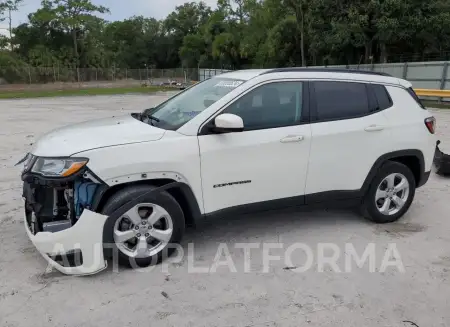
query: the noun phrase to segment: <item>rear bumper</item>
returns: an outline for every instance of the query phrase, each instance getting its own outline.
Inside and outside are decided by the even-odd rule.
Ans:
[[[39,232],[33,236],[25,216],[25,228],[30,239],[37,249],[52,267],[65,274],[70,275],[87,275],[94,274],[99,272],[107,267],[107,263],[104,258],[103,249],[103,231],[104,225],[108,217],[85,209],[76,224],[72,227],[55,233],[45,232]],[[82,261],[80,265],[72,266],[68,265],[66,259],[66,264],[59,262],[58,257],[64,257],[71,253],[81,253]]]

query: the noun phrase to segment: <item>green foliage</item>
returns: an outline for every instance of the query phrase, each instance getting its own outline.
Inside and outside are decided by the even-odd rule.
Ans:
[[[188,2],[178,7],[163,20],[139,16],[120,21],[109,22],[97,16],[108,12],[107,8],[95,5],[89,0],[43,0],[40,8],[29,16],[29,22],[16,27],[11,40],[4,38],[0,39],[0,47],[4,49],[13,44],[13,50],[2,53],[1,66],[11,64],[7,74],[13,77],[20,71],[20,66],[61,67],[77,67],[146,68],[200,67],[223,68],[234,68],[369,63],[409,60],[448,60],[446,50],[450,50],[450,0],[409,1],[397,0],[220,0],[214,11],[203,2]],[[0,19],[4,19],[10,10],[15,11],[22,0],[6,0],[0,6]],[[67,81],[75,78],[73,70],[67,69]]]
[[[198,34],[189,34],[184,37],[182,46],[180,49],[180,57],[182,60],[184,66],[189,67],[195,67],[199,65],[203,54],[205,53],[205,41],[202,35]]]
[[[17,59],[14,55],[9,52],[5,51],[0,51],[0,83],[5,83],[20,82],[27,83],[26,77],[28,76],[27,71],[27,64],[19,59]]]

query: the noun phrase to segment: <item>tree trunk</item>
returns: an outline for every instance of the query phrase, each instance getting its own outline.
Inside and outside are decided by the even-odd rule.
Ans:
[[[370,58],[372,54],[372,41],[367,41],[365,45],[365,63],[367,64],[371,62]]]
[[[380,45],[380,63],[386,63],[387,61],[387,53],[386,44],[383,42],[381,42]]]
[[[78,84],[80,82],[79,61],[78,49],[77,38],[77,32],[75,28],[72,31],[73,40],[74,44],[74,51],[75,61],[77,80]]]
[[[297,64],[298,57],[298,53],[299,41],[300,41],[300,45],[301,65],[306,66],[305,54],[304,47],[304,21],[303,4],[303,0],[289,0],[291,1],[286,0],[285,3],[288,8],[292,9],[295,15],[296,22],[297,28],[297,32],[300,32],[300,40],[298,39],[298,35],[296,32],[295,36],[296,43],[295,46],[295,61]]]
[[[9,40],[10,44],[11,50],[12,51],[14,50],[12,34],[12,20],[11,9],[9,9],[9,30],[10,42]]]
[[[77,32],[75,28],[74,29],[73,27],[72,32],[74,47],[74,53],[76,65],[78,68],[79,64],[78,45],[77,42]]]
[[[301,24],[300,27],[301,38],[300,41],[301,48],[301,52],[302,66],[305,67],[306,67],[305,53],[304,48],[304,15],[302,6],[302,2],[300,5]]]
[[[243,5],[243,1],[239,1],[237,2],[238,6],[238,10],[239,22],[241,26],[244,24],[244,14]]]

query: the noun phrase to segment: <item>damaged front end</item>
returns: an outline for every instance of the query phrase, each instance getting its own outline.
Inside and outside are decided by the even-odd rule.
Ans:
[[[94,212],[97,203],[108,186],[104,183],[89,170],[86,165],[88,160],[84,158],[39,158],[29,155],[23,160],[24,166],[22,174],[23,186],[23,196],[25,203],[25,220],[27,232],[33,243],[44,257],[53,267],[66,274],[93,274],[107,267],[103,255],[103,247],[102,243],[104,223],[108,217]]]

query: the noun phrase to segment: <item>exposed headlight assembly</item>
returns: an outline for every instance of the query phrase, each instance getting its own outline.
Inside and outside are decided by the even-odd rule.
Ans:
[[[83,158],[51,158],[41,157],[36,159],[32,168],[30,172],[34,173],[49,177],[67,177],[72,175],[76,173],[82,169],[87,163],[89,159]]]
[[[24,158],[23,158],[18,162],[14,165],[17,166],[21,165],[22,167],[22,172],[24,172],[28,171],[33,163],[35,158],[31,153],[27,153]]]

